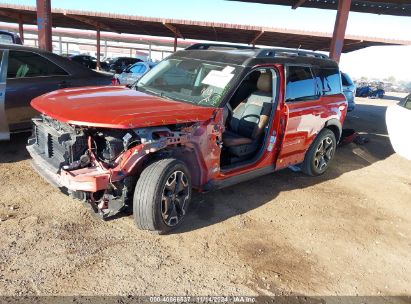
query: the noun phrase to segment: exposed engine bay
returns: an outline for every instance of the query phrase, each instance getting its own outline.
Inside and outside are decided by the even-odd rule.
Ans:
[[[34,119],[33,136],[29,139],[28,146],[29,152],[36,161],[35,168],[42,171],[46,170],[52,174],[60,177],[58,186],[66,191],[73,197],[89,203],[95,212],[104,219],[126,209],[131,205],[134,187],[137,177],[134,173],[141,164],[140,160],[147,154],[162,150],[162,153],[169,153],[168,149],[186,142],[193,129],[193,124],[188,124],[124,130],[120,129],[109,129],[89,127],[83,127],[60,122],[44,115]]]

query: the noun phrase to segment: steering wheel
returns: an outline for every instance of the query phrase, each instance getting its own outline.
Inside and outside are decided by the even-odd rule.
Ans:
[[[257,124],[260,120],[260,115],[254,114],[249,114],[242,117],[242,119],[244,119],[248,118],[253,117],[257,119]]]

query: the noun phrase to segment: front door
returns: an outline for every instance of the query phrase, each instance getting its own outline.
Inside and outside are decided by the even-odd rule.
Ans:
[[[10,50],[8,58],[7,77],[7,85],[5,97],[5,107],[8,121],[11,131],[16,131],[29,128],[31,124],[31,119],[38,114],[30,105],[31,100],[43,94],[69,86],[68,78],[69,76],[67,72],[46,58],[36,53],[28,51]]]

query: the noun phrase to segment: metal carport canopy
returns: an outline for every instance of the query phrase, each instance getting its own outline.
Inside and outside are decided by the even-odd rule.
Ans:
[[[94,30],[98,28],[103,31],[122,33],[190,39],[249,44],[258,44],[262,45],[325,51],[329,50],[332,35],[329,33],[311,32],[264,27],[244,25],[169,19],[143,17],[139,16],[124,15],[86,11],[58,9],[52,9],[52,27],[60,27],[87,30]],[[25,24],[37,24],[37,16],[36,7],[0,3],[0,21],[9,22],[21,22]],[[384,45],[410,45],[411,41],[407,41],[391,39],[381,39],[372,37],[346,36],[344,44],[343,52],[349,52],[371,46]]]
[[[384,15],[407,16],[411,16],[411,0],[352,0],[350,8],[350,11],[365,13],[368,13]],[[326,9],[338,10],[338,0],[228,0],[231,1],[238,1],[252,3],[272,4],[289,6],[295,9],[299,7]]]

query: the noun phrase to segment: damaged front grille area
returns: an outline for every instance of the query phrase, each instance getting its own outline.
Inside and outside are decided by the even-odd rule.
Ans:
[[[32,147],[34,151],[48,163],[57,174],[62,167],[80,159],[87,149],[87,137],[82,130],[73,127],[67,124],[59,122],[43,115],[42,117],[33,119],[33,135],[29,140],[28,145]]]

